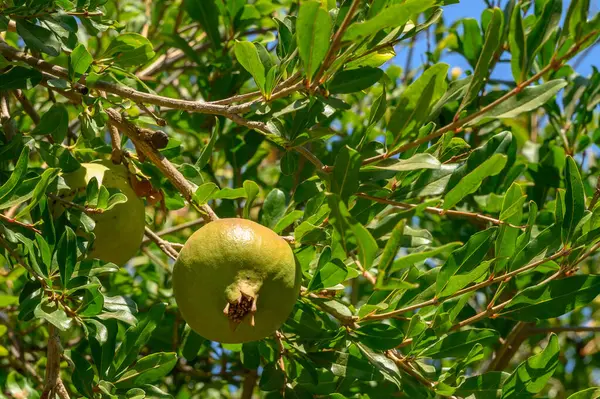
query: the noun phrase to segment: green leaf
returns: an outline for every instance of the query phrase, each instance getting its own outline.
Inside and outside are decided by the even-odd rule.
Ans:
[[[283,191],[278,189],[274,189],[266,196],[262,209],[261,220],[261,224],[262,224],[272,229],[277,223],[285,214],[287,206],[286,201],[286,197]]]
[[[243,217],[247,220],[250,216],[250,210],[254,201],[259,193],[259,188],[258,184],[251,180],[247,180],[243,182],[243,187],[246,192],[247,198],[244,206]]]
[[[40,303],[35,307],[34,312],[34,317],[43,319],[52,324],[60,330],[62,331],[66,331],[70,329],[73,323],[71,318],[69,318],[63,308],[53,301],[48,297],[44,297]]]
[[[546,347],[541,353],[531,357],[519,365],[516,369],[505,382],[502,388],[502,394],[501,399],[514,399],[526,397],[532,397],[546,387],[546,385],[556,369],[559,363],[559,345],[557,336],[552,334]]]
[[[302,61],[307,78],[310,81],[317,71],[321,63],[323,62],[329,47],[332,26],[331,19],[327,11],[321,7],[321,2],[309,0],[301,3],[296,24],[296,35],[299,54]]]
[[[560,226],[552,225],[539,233],[534,239],[527,242],[524,241],[523,247],[515,252],[509,266],[510,271],[518,269],[524,266],[528,263],[537,258],[544,258],[548,253],[552,253],[560,243]]]
[[[326,247],[321,254],[314,274],[308,286],[308,291],[316,291],[333,287],[343,282],[346,278],[348,274],[348,269],[342,261],[338,259],[331,259],[331,247]]]
[[[530,111],[540,107],[553,98],[557,92],[567,85],[567,82],[561,79],[557,79],[535,86],[530,86],[525,88],[515,95],[469,122],[469,124],[475,124],[479,122],[484,122],[490,119],[510,119],[514,118],[522,113]]]
[[[281,390],[285,383],[286,378],[284,372],[273,363],[268,363],[270,364],[266,365],[262,373],[259,383],[259,388],[263,391],[272,391]]]
[[[4,308],[14,304],[17,304],[19,302],[19,298],[17,296],[7,295],[0,295],[0,308]],[[1,331],[4,326],[0,325],[0,336],[2,336],[3,335]]]
[[[361,224],[353,219],[344,203],[338,195],[328,193],[327,197],[330,209],[331,207],[330,222],[334,226],[341,236],[345,249],[347,249],[349,244],[353,244],[359,247],[358,255],[362,266],[367,270],[371,268],[376,253],[378,249],[377,243],[369,231]]]
[[[216,119],[215,125],[213,128],[210,139],[207,145],[203,149],[200,156],[195,164],[196,167],[200,170],[204,168],[208,163],[211,157],[214,147],[215,143],[217,139],[220,127],[220,123],[219,119]]]
[[[373,166],[368,166],[363,168],[362,171],[385,170],[389,170],[401,172],[402,171],[406,171],[426,169],[440,169],[441,165],[439,160],[430,154],[426,153],[418,153],[407,159],[390,160],[389,164]]]
[[[206,182],[199,186],[196,190],[192,198],[195,203],[199,205],[203,205],[212,199],[219,190],[216,184],[212,182]]]
[[[219,31],[219,11],[214,0],[185,0],[184,5],[187,12],[193,20],[198,21],[206,33],[214,49],[219,49],[221,46],[221,39]]]
[[[72,374],[72,381],[79,393],[91,398],[95,396],[93,389],[95,372],[90,363],[79,353],[75,351],[70,351],[70,357],[75,367]]]
[[[514,80],[518,84],[522,83],[527,78],[529,71],[529,55],[527,51],[527,44],[525,38],[524,28],[520,6],[513,10],[510,22],[510,29],[508,34],[510,53],[511,51],[511,68]]]
[[[546,284],[531,287],[519,292],[499,314],[503,317],[521,321],[533,322],[546,319],[555,318],[586,305],[593,301],[600,293],[600,276],[592,275],[578,275],[558,280],[553,280]]]
[[[364,345],[360,343],[354,344],[358,347],[361,352],[369,361],[372,364],[381,372],[384,378],[395,384],[399,389],[401,385],[401,378],[398,367],[392,360],[385,356],[379,353],[376,353],[372,351]]]
[[[363,325],[354,331],[361,343],[375,350],[381,350],[383,351],[392,349],[399,345],[403,341],[404,337],[403,331],[391,325],[382,323],[369,323]]]
[[[260,59],[257,48],[253,43],[246,41],[238,41],[235,45],[234,51],[237,61],[252,75],[257,86],[264,95],[265,93],[265,83],[266,75],[265,68]]]
[[[177,362],[177,355],[174,353],[159,352],[144,357],[137,361],[135,365],[124,373],[114,384],[118,388],[127,388],[135,386],[139,386],[157,381],[163,379],[174,367]]]
[[[365,21],[351,24],[348,28],[344,36],[344,41],[355,41],[372,35],[383,29],[402,26],[408,22],[411,17],[427,10],[438,3],[436,0],[408,0],[400,4],[394,4],[387,7],[373,17]]]
[[[576,38],[581,37],[583,28],[585,25],[589,9],[589,0],[571,0],[564,23],[564,28],[562,29],[561,36],[568,38]]]
[[[555,31],[559,24],[561,18],[562,8],[562,0],[546,0],[541,14],[537,16],[536,21],[531,30],[527,36],[527,50],[529,54],[529,63],[531,64],[535,56]]]
[[[497,229],[494,227],[474,234],[467,242],[464,246],[454,251],[450,256],[446,262],[441,268],[436,281],[436,293],[437,297],[444,297],[452,294],[465,287],[472,282],[478,279],[486,272],[489,267],[488,263],[482,262],[493,244]]]
[[[54,180],[58,175],[60,171],[56,168],[49,168],[44,170],[39,181],[36,185],[31,199],[28,205],[19,211],[19,212],[15,218],[19,218],[29,213],[29,211],[39,203],[46,195],[46,191],[48,187]]]
[[[34,50],[42,52],[54,57],[58,56],[60,54],[61,44],[55,34],[49,30],[43,27],[34,24],[22,19],[18,19],[16,25],[17,33],[22,37],[27,46]]]
[[[16,66],[5,72],[3,72],[2,79],[0,79],[0,90],[26,89],[30,89],[34,87],[42,80],[42,76],[41,72],[35,69],[32,69],[21,66]]]
[[[73,273],[77,259],[77,245],[75,233],[73,231],[69,226],[66,226],[64,232],[59,241],[57,249],[57,261],[59,268],[62,286],[66,287]]]
[[[485,36],[485,42],[476,65],[471,82],[467,89],[466,93],[458,109],[458,112],[462,111],[469,104],[478,96],[481,89],[484,85],[490,72],[489,70],[496,52],[502,40],[503,14],[499,8],[493,8],[491,20],[488,25]]]
[[[111,368],[107,374],[113,378],[117,376],[129,366],[137,357],[142,347],[147,343],[163,316],[166,306],[164,303],[157,303],[151,307],[142,320],[137,325],[130,328],[126,331],[124,340],[118,348],[114,356]]]
[[[229,200],[242,198],[246,198],[247,196],[246,190],[242,187],[237,188],[233,189],[234,188],[225,187],[213,195],[214,200],[215,199],[229,199]]]
[[[593,387],[591,388],[585,389],[569,396],[567,399],[598,399],[600,396],[600,387]]]
[[[562,226],[562,239],[565,244],[569,242],[577,225],[582,218],[586,209],[584,188],[583,185],[577,164],[571,156],[567,156],[567,159],[565,171],[565,183],[566,187],[565,204],[565,213]]]
[[[504,381],[508,378],[509,374],[504,372],[496,372],[494,371],[467,378],[454,393],[460,397],[476,399],[487,399],[498,398],[501,393],[501,388]]]
[[[402,243],[401,239],[404,233],[405,224],[405,220],[401,219],[396,225],[393,229],[389,238],[387,241],[383,251],[379,260],[378,268],[379,272],[378,278],[378,282],[388,273],[391,268],[393,262],[397,255]]]
[[[42,115],[40,122],[31,133],[33,135],[51,135],[56,143],[61,143],[66,136],[68,128],[69,119],[68,112],[65,106],[61,104],[54,104],[47,112]]]
[[[523,205],[527,197],[523,193],[520,185],[513,183],[505,195],[503,201],[500,219],[507,223],[500,225],[498,235],[495,244],[495,254],[497,261],[495,268],[496,272],[504,270],[510,258],[515,252],[517,243],[517,239],[520,231],[518,228],[509,226],[508,224],[517,225],[521,223],[523,215]]]
[[[345,94],[352,93],[364,90],[372,86],[380,80],[383,75],[383,71],[380,68],[366,67],[355,69],[342,71],[335,74],[328,86],[328,89],[331,94]]]
[[[425,70],[421,76],[403,91],[398,100],[398,104],[390,117],[387,128],[390,133],[394,138],[394,144],[400,139],[410,134],[418,131],[430,116],[429,112],[432,106],[442,97],[446,90],[447,86],[446,80],[448,68],[448,64],[438,63]],[[419,3],[424,3],[424,1],[419,1]]]
[[[279,234],[280,233],[286,228],[299,219],[304,215],[304,211],[299,210],[295,210],[291,212],[282,217],[273,228],[274,231]]]
[[[404,256],[394,261],[389,271],[391,273],[405,268],[434,257],[439,254],[449,251],[461,246],[463,244],[460,242],[452,242],[430,250],[426,250],[421,252],[414,252]]]
[[[443,207],[444,210],[450,209],[468,195],[477,191],[483,180],[487,177],[496,175],[502,171],[507,161],[507,157],[508,156],[496,153],[486,160],[465,176],[445,195]]]
[[[83,44],[79,44],[72,52],[69,56],[69,77],[73,79],[78,76],[85,74],[92,63],[94,59]]]
[[[480,344],[485,347],[498,341],[499,335],[497,331],[490,329],[468,329],[468,330],[453,332],[441,338],[417,355],[421,357],[428,357],[434,359],[440,359],[450,357],[463,357],[469,353],[475,344]]]
[[[191,362],[197,357],[199,352],[202,345],[206,340],[195,332],[186,324],[184,330],[182,343],[180,347],[180,353],[186,360]]]
[[[358,152],[347,146],[340,149],[335,161],[333,174],[331,184],[331,191],[334,193],[339,195],[344,202],[348,201],[349,197],[357,191],[359,186],[359,172],[361,165],[362,158]]]
[[[384,85],[381,95],[374,100],[373,105],[370,109],[369,114],[369,125],[372,125],[378,122],[384,115],[386,111],[387,107],[386,90]]]
[[[11,197],[10,196],[17,188],[20,185],[24,178],[28,167],[29,155],[30,150],[28,146],[25,146],[21,152],[21,153],[10,176],[2,186],[0,186],[0,205]]]
[[[105,52],[103,57],[109,57],[113,59],[115,63],[123,67],[134,66],[138,66],[151,60],[155,55],[152,44],[147,38],[137,33],[128,32],[126,33],[122,33],[112,39],[112,40]]]

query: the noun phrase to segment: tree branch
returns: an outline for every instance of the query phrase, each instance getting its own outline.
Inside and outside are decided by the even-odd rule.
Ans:
[[[62,399],[70,399],[69,395],[65,388],[60,376],[60,365],[62,350],[58,333],[58,331],[53,324],[48,324],[48,330],[49,334],[47,350],[47,356],[45,382],[45,386],[41,396],[42,399],[53,399],[57,395]]]
[[[478,111],[466,117],[451,123],[421,138],[409,142],[391,151],[363,160],[362,164],[366,165],[380,161],[428,142],[442,135],[447,132],[458,130],[471,121],[484,114],[516,95],[532,83],[538,80],[551,70],[556,69],[563,65],[570,57],[579,50],[579,46],[599,32],[597,31],[592,31],[576,44],[563,56],[547,65],[530,78],[516,86],[516,87],[488,105],[483,107]]]
[[[200,225],[206,223],[205,218],[200,218],[202,219],[198,219],[171,227],[154,233],[158,236],[168,235],[182,230]],[[145,238],[142,242],[142,245],[146,245],[153,241],[149,238]]]
[[[549,261],[568,255],[572,251],[569,249],[564,249],[551,256],[541,260],[531,263],[511,272],[505,274],[462,289],[447,297],[441,298],[434,298],[430,300],[405,307],[391,312],[376,314],[368,314],[360,320],[377,320],[390,318],[401,314],[428,306],[436,305],[469,292],[478,290],[499,282],[504,281],[541,265]]]
[[[161,154],[147,142],[140,137],[140,133],[138,128],[130,122],[124,119],[118,111],[109,108],[105,110],[112,122],[119,130],[127,135],[138,149],[143,152],[146,157],[153,162],[181,193],[187,201],[203,213],[206,222],[219,219],[211,207],[205,204],[199,206],[193,201],[193,197],[195,190],[194,186],[172,165],[170,161]]]
[[[151,240],[158,245],[159,248],[168,256],[173,260],[177,260],[178,255],[179,255],[177,251],[172,247],[170,243],[164,240],[154,233],[150,228],[146,226],[145,229],[145,235]]]
[[[495,218],[482,214],[464,211],[450,210],[444,210],[440,208],[432,207],[426,207],[422,209],[428,213],[435,214],[442,216],[446,215],[478,220],[491,223],[497,225],[505,224],[511,227],[522,229],[526,228],[528,226],[517,226]],[[371,200],[377,202],[395,206],[405,209],[413,209],[419,207],[419,205],[409,204],[372,196],[362,193],[358,193],[357,197]]]

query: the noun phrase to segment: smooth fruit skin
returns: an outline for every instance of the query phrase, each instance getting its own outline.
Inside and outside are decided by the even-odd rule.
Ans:
[[[87,255],[91,258],[95,258],[121,266],[134,256],[139,249],[144,235],[145,219],[144,201],[136,195],[129,182],[127,168],[122,165],[115,165],[110,161],[98,162],[81,164],[81,168],[63,176],[66,184],[73,190],[81,190],[84,196],[88,182],[94,177],[108,189],[113,188],[119,189],[127,198],[127,202],[118,204],[110,210],[100,214],[89,215],[97,222],[93,232],[96,236],[92,249]],[[73,195],[71,190],[69,197]]]
[[[193,330],[205,338],[224,343],[240,343],[262,339],[274,333],[285,321],[293,309],[299,293],[301,281],[301,270],[288,243],[271,230],[250,220],[231,218],[210,222],[195,232],[184,245],[174,266],[173,275],[174,295],[183,317]],[[249,314],[240,324],[233,323],[224,311],[228,303],[235,303],[243,294],[256,298],[256,310],[252,327]]]

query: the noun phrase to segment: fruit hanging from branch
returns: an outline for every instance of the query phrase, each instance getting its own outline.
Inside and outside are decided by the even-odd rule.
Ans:
[[[203,226],[189,238],[181,251],[173,271],[173,286],[176,301],[183,316],[192,329],[205,338],[225,343],[240,343],[262,339],[274,333],[285,321],[291,312],[298,296],[301,282],[301,270],[288,243],[271,230],[250,220],[240,219],[220,219]]]
[[[63,176],[65,183],[69,186],[70,191],[60,192],[58,196],[68,201],[76,201],[81,196],[85,197],[87,184],[95,177],[99,184],[109,189],[117,189],[128,198],[126,202],[117,204],[113,207],[103,212],[93,213],[89,215],[95,222],[95,227],[93,231],[95,235],[91,250],[88,254],[88,258],[95,258],[122,266],[138,251],[144,235],[145,217],[144,201],[137,196],[130,184],[127,168],[122,165],[116,165],[109,161],[98,162],[81,164],[80,168]],[[60,216],[64,209],[63,203],[56,203],[54,212],[55,216]]]

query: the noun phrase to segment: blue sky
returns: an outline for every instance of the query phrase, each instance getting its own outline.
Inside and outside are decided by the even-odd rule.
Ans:
[[[443,15],[446,25],[449,25],[455,21],[466,17],[470,17],[480,21],[482,12],[486,7],[484,0],[462,0],[459,4],[450,5],[443,7]],[[592,71],[592,66],[600,67],[600,45],[596,45],[581,62],[576,71],[585,76],[589,75]],[[415,67],[421,64],[425,58],[426,46],[426,35],[422,32],[417,39],[412,62],[412,66]],[[446,52],[442,57],[441,61],[449,64],[451,68],[457,66],[463,69],[472,69],[461,55]],[[512,76],[509,64],[498,64],[492,76],[498,79],[512,79]],[[408,51],[407,47],[397,46],[398,53],[394,60],[395,65],[396,64],[404,68]],[[600,12],[600,0],[591,0],[590,16]],[[563,19],[566,12],[570,1],[563,1]],[[569,63],[572,65],[579,58],[577,57]],[[502,0],[502,7],[506,4],[506,0]]]

